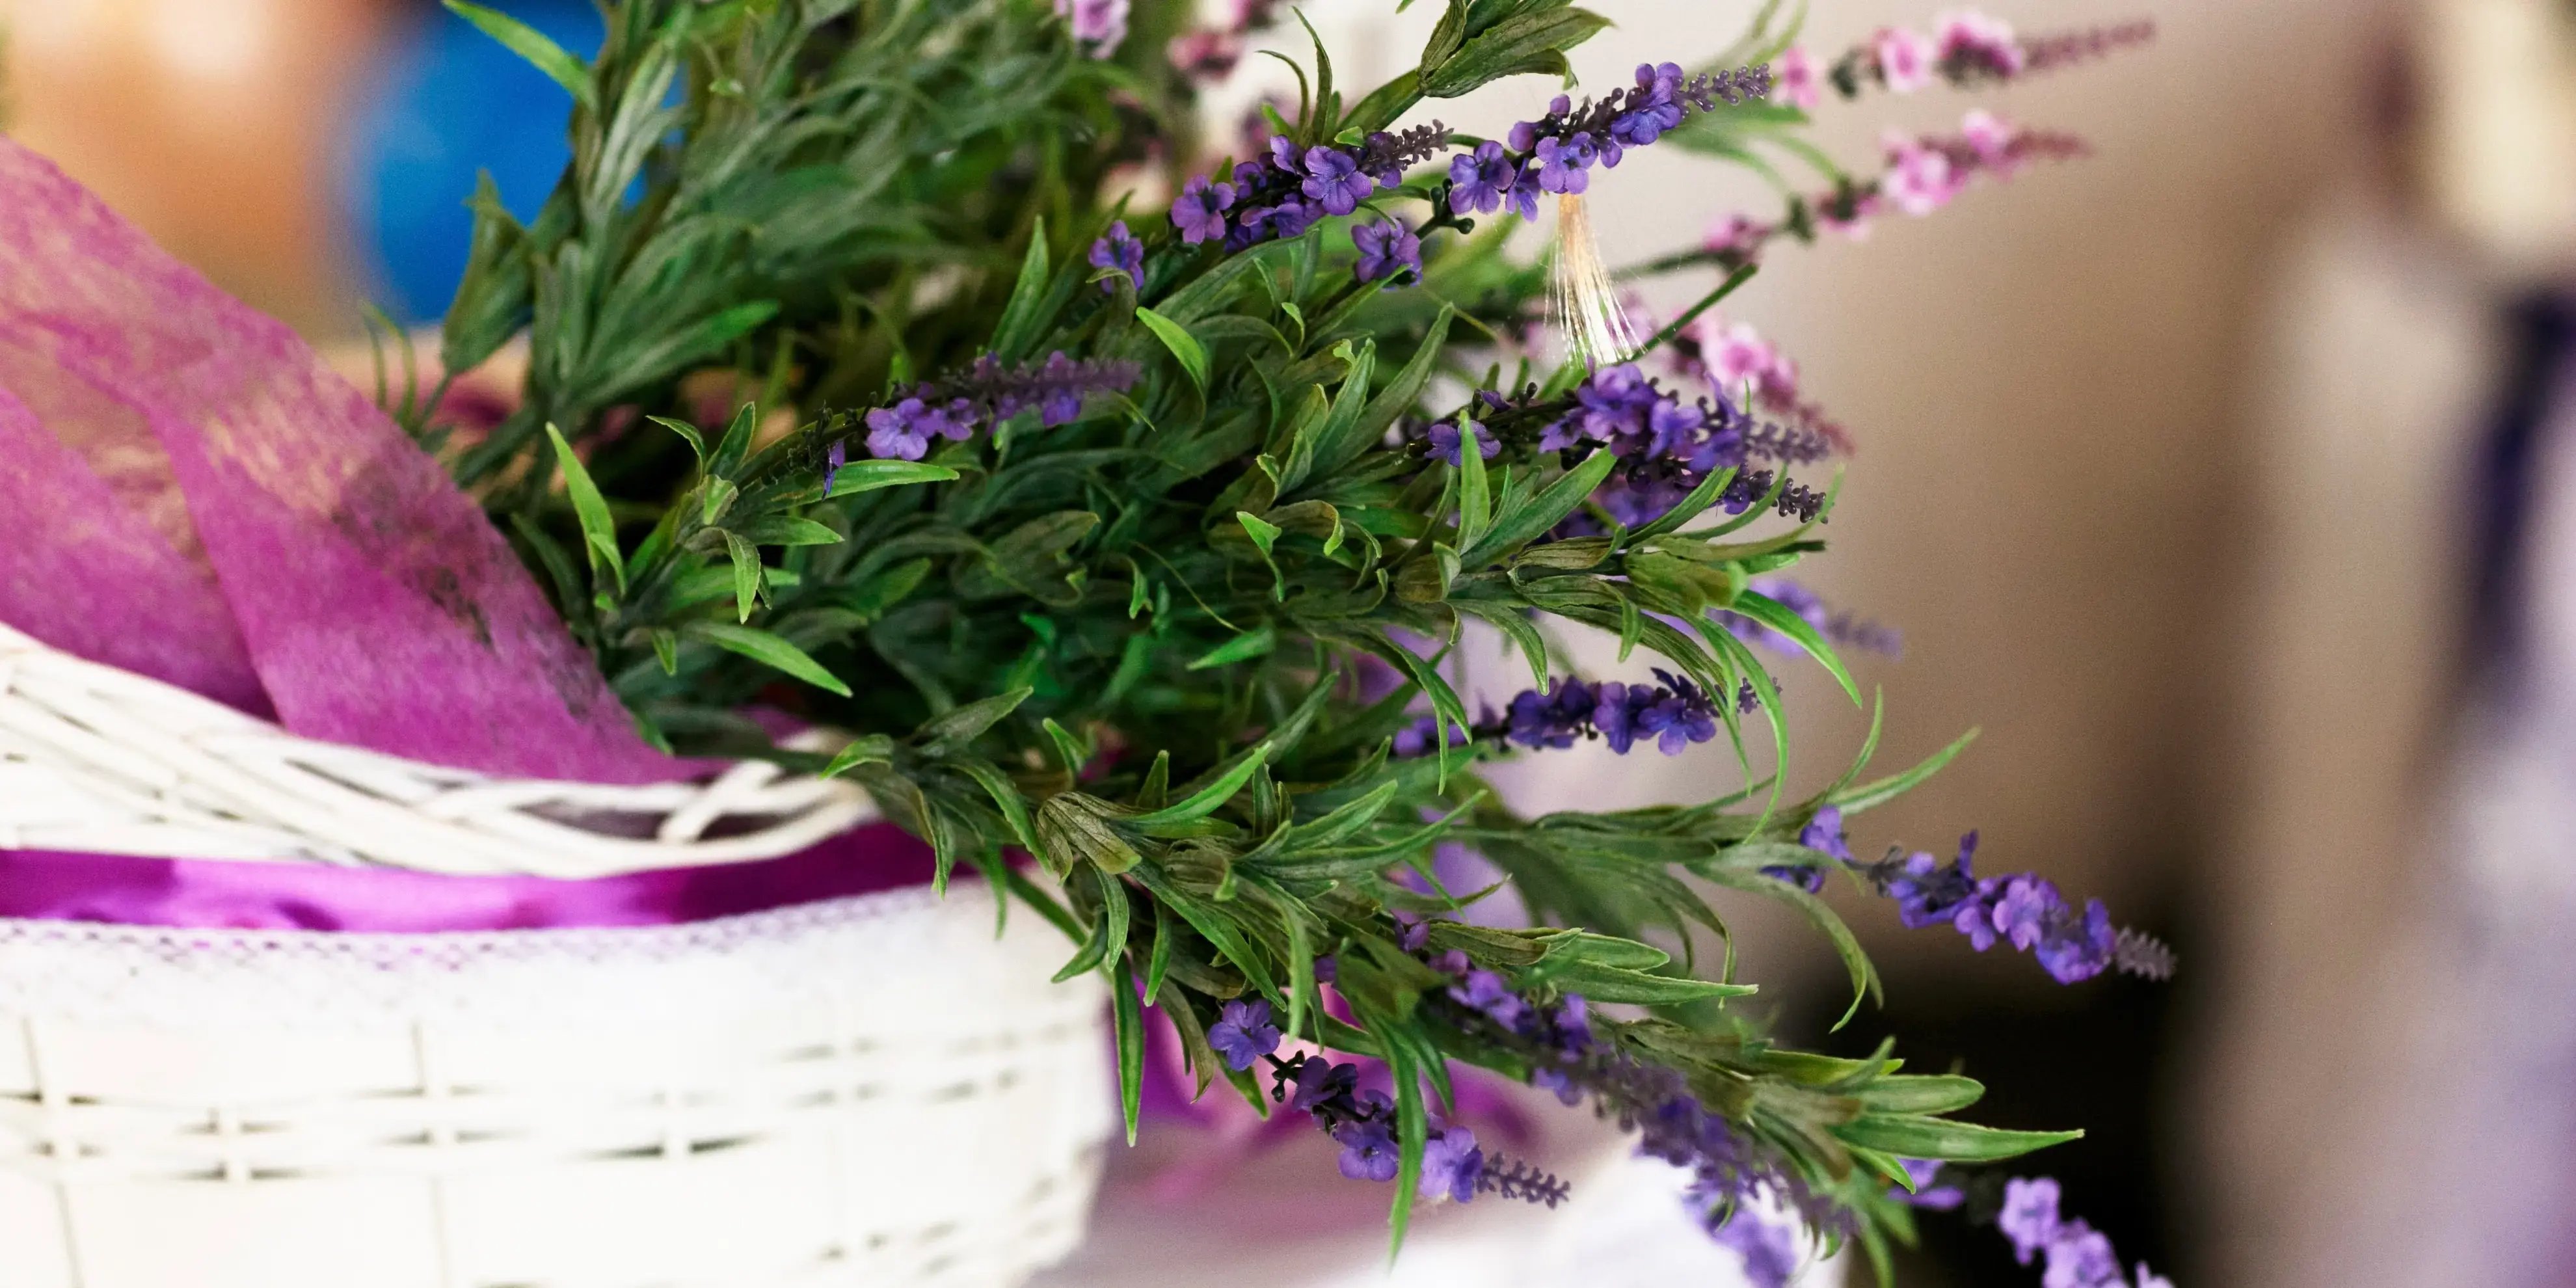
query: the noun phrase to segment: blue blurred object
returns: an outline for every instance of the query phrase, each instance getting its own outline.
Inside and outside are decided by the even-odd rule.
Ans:
[[[436,319],[449,304],[467,259],[473,218],[466,206],[480,169],[491,172],[505,206],[524,220],[534,216],[571,157],[565,126],[570,101],[561,87],[444,7],[428,8],[411,30],[390,44],[344,142],[343,207],[379,303],[405,323]],[[602,18],[588,0],[505,0],[489,4],[540,31],[571,52],[587,56],[605,35]]]

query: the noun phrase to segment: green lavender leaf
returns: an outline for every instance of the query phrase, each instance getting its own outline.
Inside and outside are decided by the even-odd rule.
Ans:
[[[839,470],[827,495],[834,498],[859,494],[884,488],[928,482],[950,481],[959,478],[958,471],[944,466],[895,460],[869,460],[848,463]]]
[[[545,74],[572,95],[583,107],[597,109],[597,95],[590,68],[537,30],[508,15],[465,0],[444,0],[445,7]]]
[[[681,629],[684,636],[701,640],[746,657],[839,696],[851,696],[851,690],[846,684],[789,641],[770,632],[731,623],[698,621],[689,623]]]
[[[2017,1157],[2045,1147],[2082,1138],[2083,1131],[2013,1131],[1914,1115],[1871,1114],[1828,1128],[1838,1140],[1902,1157],[1966,1163],[1994,1162]]]
[[[1206,394],[1209,380],[1210,358],[1204,346],[1180,324],[1152,310],[1139,306],[1135,314],[1172,354],[1201,396]]]
[[[621,595],[625,588],[624,566],[615,535],[615,526],[607,502],[559,428],[550,423],[545,427],[583,534],[594,581],[605,575]]]

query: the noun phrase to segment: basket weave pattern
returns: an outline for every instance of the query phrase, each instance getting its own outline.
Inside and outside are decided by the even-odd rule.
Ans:
[[[1097,984],[1046,982],[1067,945],[1035,916],[1015,915],[998,940],[990,894],[963,884],[943,899],[908,889],[687,925],[423,935],[179,929],[0,919],[0,1286],[43,1288],[736,1288],[776,1284],[1008,1286],[1077,1241],[1112,1114]],[[0,633],[0,846],[587,876],[784,853],[873,815],[855,789],[740,767],[703,786],[615,788],[504,782],[301,740],[194,696]]]

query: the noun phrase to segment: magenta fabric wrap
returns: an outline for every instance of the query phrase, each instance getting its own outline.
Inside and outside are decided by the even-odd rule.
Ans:
[[[55,646],[189,688],[278,721],[297,734],[500,775],[633,784],[687,775],[689,769],[653,751],[478,505],[375,406],[283,325],[232,299],[160,249],[42,157],[0,138],[0,460],[0,618]]]
[[[753,913],[801,903],[879,892],[928,882],[934,866],[929,847],[890,824],[858,828],[791,856],[762,861],[666,869],[583,881],[511,876],[455,876],[386,869],[159,858],[33,850],[0,850],[0,917],[194,928],[281,929],[384,933],[427,933],[666,925]]]
[[[497,775],[632,784],[690,777],[706,768],[655,753],[505,542],[443,468],[287,328],[216,289],[39,156],[0,136],[0,620],[60,649],[198,692],[309,737]],[[785,858],[576,881],[0,849],[0,916],[171,926],[426,932],[671,924],[916,884],[931,875],[928,849],[893,826],[878,823]]]

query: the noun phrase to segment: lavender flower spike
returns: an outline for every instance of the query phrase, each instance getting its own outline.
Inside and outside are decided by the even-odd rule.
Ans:
[[[1255,1000],[1249,1002],[1235,1000],[1224,1003],[1218,1022],[1208,1028],[1206,1035],[1209,1045],[1235,1070],[1245,1070],[1276,1050],[1282,1038],[1281,1030],[1272,1022],[1272,1009],[1267,1001]]]
[[[1131,285],[1141,287],[1143,279],[1143,243],[1132,234],[1124,220],[1113,222],[1105,235],[1095,241],[1089,251],[1088,260],[1094,267],[1125,274]],[[1105,278],[1099,283],[1104,292],[1115,293],[1116,282]]]

